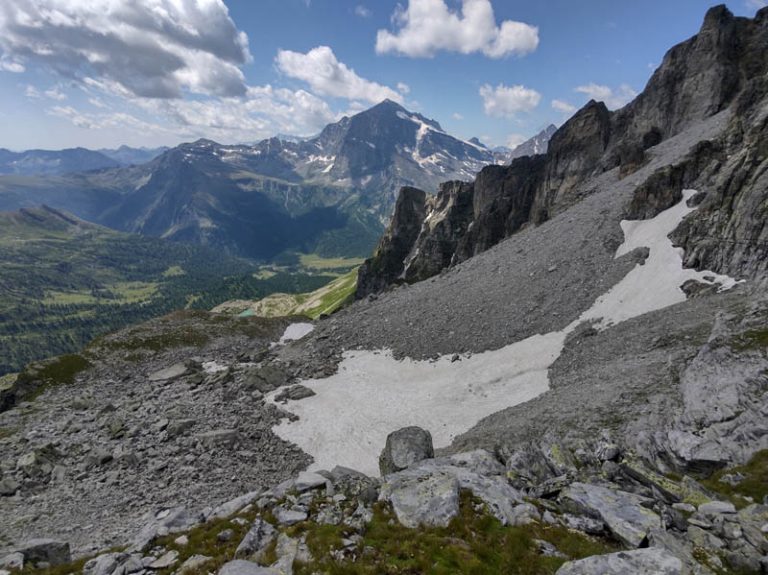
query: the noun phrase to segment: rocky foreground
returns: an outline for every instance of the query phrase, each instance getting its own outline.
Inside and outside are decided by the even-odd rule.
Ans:
[[[58,566],[92,575],[163,573],[218,573],[222,575],[274,575],[290,573],[555,573],[559,575],[725,573],[764,573],[768,571],[768,502],[755,502],[749,497],[735,497],[736,503],[689,477],[665,478],[611,442],[607,433],[590,447],[573,452],[555,445],[547,452],[518,452],[503,459],[483,449],[434,459],[430,433],[414,426],[391,433],[380,459],[382,478],[372,478],[340,466],[330,471],[304,472],[267,490],[257,490],[200,513],[181,506],[153,514],[126,547],[71,564],[69,545],[51,540],[31,540],[0,560],[6,570],[26,567],[47,568]],[[734,487],[754,480],[755,467],[719,477],[721,483]]]
[[[767,8],[751,20],[735,18],[723,6],[709,10],[700,34],[670,51],[643,96],[614,114],[592,102],[554,134],[549,154],[490,169],[474,186],[448,185],[433,201],[413,190],[403,192],[393,224],[360,277],[361,301],[317,323],[313,333],[291,344],[280,340],[292,319],[237,318],[184,311],[101,339],[79,354],[33,365],[13,381],[0,381],[0,569],[112,575],[135,573],[440,573],[679,574],[768,573],[768,290],[765,221],[768,125]],[[274,434],[275,427],[293,418],[290,405],[323,395],[322,380],[344,368],[342,356],[352,349],[391,350],[395,357],[428,360],[444,355],[450,362],[566,328],[633,271],[651,261],[650,246],[618,256],[624,220],[652,219],[688,196],[698,206],[669,237],[684,249],[684,265],[746,281],[723,293],[705,277],[679,285],[678,298],[615,322],[585,321],[568,331],[560,354],[547,371],[547,388],[535,399],[492,413],[435,451],[428,429],[392,429],[380,461],[381,478],[342,468],[306,473],[312,457]],[[509,365],[500,382],[509,382],[520,366]]]

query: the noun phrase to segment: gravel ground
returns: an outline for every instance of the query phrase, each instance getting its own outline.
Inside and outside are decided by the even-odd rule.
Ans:
[[[290,323],[286,320],[232,319],[194,316],[177,320],[155,320],[109,337],[99,352],[95,367],[83,373],[74,385],[55,387],[30,403],[0,414],[0,429],[14,432],[0,440],[0,468],[3,477],[16,481],[22,488],[12,497],[0,497],[0,547],[32,538],[51,537],[69,542],[77,554],[125,543],[146,523],[143,514],[181,505],[196,513],[258,488],[273,486],[307,466],[311,460],[295,446],[284,442],[271,431],[282,415],[278,408],[263,401],[262,393],[290,379],[279,364],[271,364],[264,373],[254,361],[279,337]],[[150,352],[114,348],[121,339],[131,349],[137,337],[155,339],[164,334],[191,333],[209,334],[206,345]],[[163,381],[154,381],[149,376],[178,362],[194,362],[186,375]],[[230,334],[230,322],[248,326],[245,334]],[[37,454],[38,460],[28,466],[17,463],[28,454]],[[211,372],[207,373],[200,367],[204,362]]]

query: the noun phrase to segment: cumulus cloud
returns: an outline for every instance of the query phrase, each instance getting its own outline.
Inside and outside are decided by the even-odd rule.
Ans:
[[[45,96],[53,100],[62,101],[67,99],[67,95],[62,92],[60,86],[55,86],[45,91]]]
[[[500,84],[494,88],[490,84],[486,84],[480,87],[479,93],[483,100],[484,108],[485,113],[489,116],[510,118],[522,112],[529,112],[537,107],[541,99],[541,94],[534,90],[521,85],[507,86]]]
[[[637,92],[630,86],[626,84],[622,84],[615,90],[608,86],[592,83],[576,87],[575,91],[586,95],[591,99],[598,101],[604,102],[609,109],[614,110],[623,107],[637,96]]]
[[[362,18],[370,18],[372,15],[372,11],[364,5],[357,5],[354,10],[354,14]]]
[[[25,67],[17,61],[8,58],[0,52],[0,71],[15,73],[22,73],[25,71]]]
[[[768,6],[768,0],[746,0],[745,4],[746,4],[747,8],[751,9],[758,10],[767,6]]]
[[[402,94],[388,87],[365,79],[359,76],[351,69],[337,59],[332,49],[327,46],[319,46],[306,53],[295,52],[286,50],[280,50],[276,58],[276,63],[279,70],[287,76],[307,82],[313,91],[320,95],[344,98],[351,100],[360,100],[377,103],[385,99],[389,99],[399,102],[403,101]]]
[[[113,98],[113,106],[95,98],[88,101],[101,111],[83,111],[71,106],[54,106],[46,111],[50,115],[65,119],[80,128],[93,131],[105,130],[122,133],[126,130],[145,138],[149,136],[174,144],[180,139],[211,138],[225,143],[253,141],[283,133],[307,136],[317,133],[324,126],[339,119],[323,100],[303,90],[276,89],[269,85],[249,88],[245,96],[240,98],[174,99],[135,98],[130,101],[131,107],[113,110],[121,100]]]
[[[491,0],[462,0],[461,12],[451,10],[444,0],[409,0],[407,8],[398,7],[392,18],[396,31],[378,30],[376,48],[377,53],[395,53],[413,57],[431,57],[440,51],[458,52],[464,54],[480,52],[491,58],[499,58],[509,55],[523,56],[537,49],[539,41],[538,28],[521,22],[506,20],[497,26]]]
[[[456,112],[452,114],[452,118],[455,120],[460,121],[464,120],[464,116],[461,114],[457,112]]]
[[[88,77],[115,84],[123,91],[135,96],[154,98],[179,98],[184,91],[219,96],[244,95],[247,90],[240,67],[251,59],[247,36],[237,29],[223,0],[133,0],[129,2],[112,0],[16,0],[0,4],[0,68],[23,72],[24,63],[33,62],[44,64],[62,76],[82,81]]]
[[[558,99],[554,99],[551,103],[552,108],[559,112],[566,114],[573,114],[578,108],[566,101]]]

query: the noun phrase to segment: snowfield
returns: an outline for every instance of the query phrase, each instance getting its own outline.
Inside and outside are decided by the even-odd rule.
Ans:
[[[496,350],[459,358],[444,356],[435,361],[395,360],[389,351],[358,351],[345,353],[337,373],[327,379],[302,381],[317,395],[289,403],[284,408],[300,417],[298,421],[283,420],[273,429],[278,436],[297,445],[316,460],[310,469],[329,469],[336,465],[346,466],[374,476],[378,474],[378,456],[389,433],[404,426],[417,425],[431,431],[436,448],[449,446],[455,436],[465,432],[486,416],[537,397],[549,389],[548,370],[561,353],[568,334],[584,321],[596,323],[599,329],[606,329],[628,319],[684,301],[686,297],[680,286],[689,279],[720,285],[721,290],[729,289],[737,283],[733,278],[682,268],[682,250],[674,248],[668,236],[692,209],[686,203],[696,192],[685,189],[682,201],[650,220],[620,222],[626,239],[616,252],[617,258],[643,246],[650,249],[649,257],[603,295],[578,319],[561,331],[531,337]],[[273,402],[276,392],[268,397]]]

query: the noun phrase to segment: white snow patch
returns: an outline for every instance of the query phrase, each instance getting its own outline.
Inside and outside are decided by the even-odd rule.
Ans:
[[[599,327],[604,328],[643,314],[685,301],[686,296],[681,287],[688,280],[695,280],[712,285],[718,285],[721,292],[732,288],[738,283],[735,279],[708,271],[698,271],[683,267],[684,249],[674,247],[668,236],[675,230],[684,217],[696,209],[687,206],[687,201],[696,194],[696,190],[684,190],[682,201],[649,220],[622,221],[621,226],[626,239],[615,254],[617,258],[639,248],[646,247],[650,249],[649,257],[644,264],[636,266],[618,283],[596,301],[577,321],[601,320]]]
[[[303,338],[314,330],[313,324],[307,323],[293,323],[288,326],[278,342],[280,345]]]
[[[637,266],[615,286],[603,295],[578,319],[561,331],[531,337],[498,350],[481,353],[453,362],[446,355],[435,361],[395,360],[390,351],[364,351],[346,352],[336,374],[328,378],[307,380],[301,383],[315,391],[315,396],[288,403],[287,409],[300,417],[296,422],[283,421],[273,429],[278,436],[297,445],[316,459],[310,470],[342,465],[378,476],[378,456],[390,432],[409,425],[417,425],[430,430],[436,448],[448,446],[455,436],[468,430],[484,417],[534,398],[548,390],[548,369],[561,353],[568,334],[584,321],[601,321],[600,327],[604,329],[636,316],[672,305],[686,299],[679,285],[691,278],[721,285],[721,291],[737,284],[732,278],[711,273],[682,269],[682,250],[674,248],[667,237],[692,209],[685,203],[696,192],[685,189],[681,202],[650,220],[621,222],[626,240],[615,253],[618,258],[639,246],[651,249],[645,264]],[[267,398],[274,401],[275,392]]]
[[[543,336],[538,335],[496,351],[490,351],[454,362],[446,356],[434,362],[406,360],[396,362],[390,352],[347,351],[337,374],[328,379],[303,381],[302,384],[314,390],[317,395],[289,404],[288,409],[300,417],[294,424],[284,420],[273,430],[282,438],[298,445],[316,459],[310,470],[329,469],[336,465],[348,466],[373,476],[378,475],[378,455],[389,432],[405,426],[418,425],[430,430],[436,447],[447,446],[457,434],[467,430],[480,419],[505,407],[531,400],[548,389],[547,369],[562,351],[564,336],[558,332]]]

